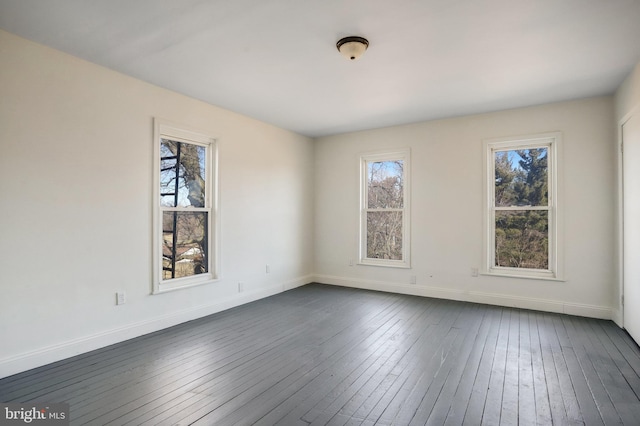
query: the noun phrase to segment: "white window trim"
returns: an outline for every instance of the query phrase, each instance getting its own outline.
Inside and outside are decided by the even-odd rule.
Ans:
[[[562,161],[562,134],[558,132],[545,133],[511,138],[488,139],[483,141],[484,153],[483,206],[484,226],[483,263],[482,274],[486,275],[507,277],[536,279],[558,281],[564,281],[563,241],[562,186],[562,175],[558,166]],[[542,270],[521,268],[495,267],[495,204],[494,200],[495,184],[495,170],[494,151],[500,151],[536,147],[548,147],[548,208],[542,208],[549,211],[549,270]]]
[[[360,155],[360,222],[359,245],[359,260],[357,264],[371,266],[378,266],[398,268],[410,268],[410,249],[411,245],[410,236],[410,211],[411,213],[410,204],[410,148],[401,149],[378,151]],[[366,214],[368,210],[367,205],[368,182],[367,163],[379,161],[392,161],[395,160],[403,160],[403,208],[402,239],[403,237],[402,256],[402,260],[374,259],[366,257],[367,249],[366,245],[367,227]]]
[[[153,150],[154,154],[153,169],[154,176],[153,183],[153,255],[152,294],[158,294],[180,289],[217,282],[220,278],[220,229],[218,191],[218,168],[217,161],[218,157],[216,140],[210,136],[161,119],[155,118],[154,126]],[[161,249],[162,233],[162,212],[172,210],[171,208],[161,208],[160,203],[160,147],[162,138],[204,146],[207,148],[206,191],[209,236],[208,237],[208,273],[168,280],[162,280],[162,253]]]

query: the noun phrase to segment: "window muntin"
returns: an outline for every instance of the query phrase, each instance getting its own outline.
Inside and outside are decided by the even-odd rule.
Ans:
[[[488,206],[486,218],[487,237],[486,242],[487,274],[508,275],[555,279],[559,278],[558,243],[557,172],[556,174],[558,134],[552,134],[517,140],[485,141],[487,158],[487,192]]]
[[[215,271],[214,243],[216,234],[215,220],[214,173],[215,143],[213,139],[203,135],[178,128],[158,121],[156,125],[155,149],[156,155],[156,188],[154,197],[156,204],[154,250],[154,293],[209,282],[216,278]]]
[[[409,154],[407,150],[393,152],[367,155],[361,157],[362,188],[361,193],[361,234],[360,263],[384,266],[409,267],[409,259],[408,226],[409,222],[408,197],[408,182]]]

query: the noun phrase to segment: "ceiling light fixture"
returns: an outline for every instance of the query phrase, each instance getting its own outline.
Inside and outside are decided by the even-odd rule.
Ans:
[[[362,37],[356,36],[349,36],[339,40],[336,45],[338,50],[342,55],[351,60],[355,60],[359,58],[367,49],[369,44],[368,40]]]

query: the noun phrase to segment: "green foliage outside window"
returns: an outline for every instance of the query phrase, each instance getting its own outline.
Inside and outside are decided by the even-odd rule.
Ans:
[[[534,148],[495,152],[495,266],[547,270],[549,266],[548,155],[548,148]]]

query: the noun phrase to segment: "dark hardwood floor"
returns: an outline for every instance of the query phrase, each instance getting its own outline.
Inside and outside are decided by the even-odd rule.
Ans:
[[[627,334],[612,322],[555,314],[312,284],[243,306],[0,380],[0,402],[69,402],[72,425],[189,425],[424,425],[515,425],[640,424],[640,350]]]

